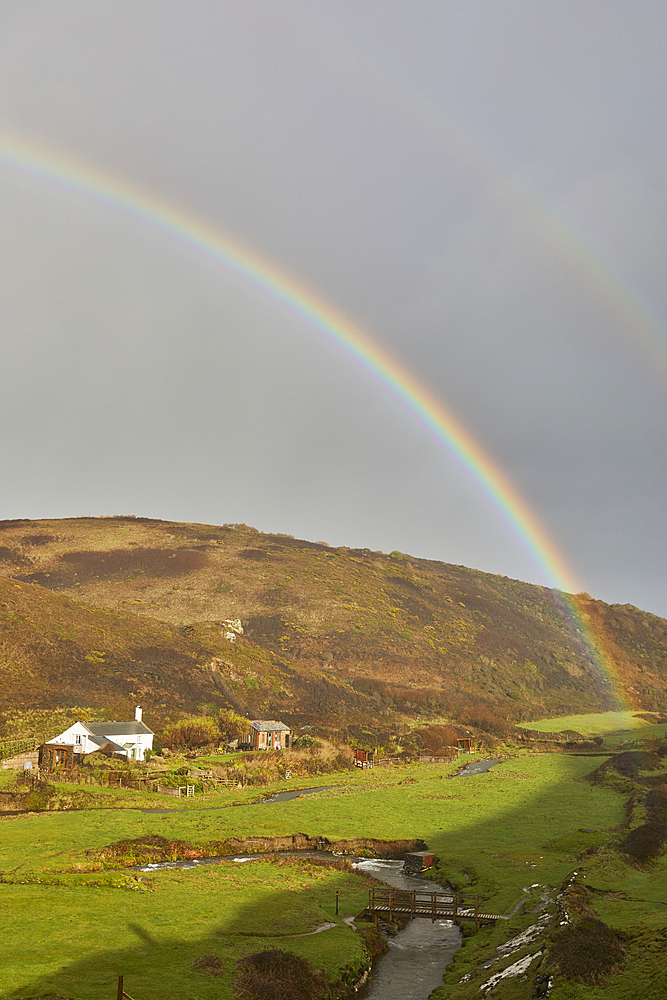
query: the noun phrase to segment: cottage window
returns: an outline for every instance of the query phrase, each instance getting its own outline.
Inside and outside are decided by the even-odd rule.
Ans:
[[[66,762],[66,748],[60,749],[55,749],[54,754],[54,762],[56,766],[64,765]]]
[[[83,736],[80,734],[76,734],[75,739],[76,746],[77,745],[82,745],[83,741]]]

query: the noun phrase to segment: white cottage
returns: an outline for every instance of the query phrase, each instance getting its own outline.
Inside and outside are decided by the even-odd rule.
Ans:
[[[138,705],[135,710],[135,719],[127,721],[77,722],[45,744],[45,748],[70,747],[75,755],[82,755],[92,753],[104,748],[115,754],[123,755],[132,760],[144,760],[146,750],[152,748],[154,734],[142,721],[142,708]]]

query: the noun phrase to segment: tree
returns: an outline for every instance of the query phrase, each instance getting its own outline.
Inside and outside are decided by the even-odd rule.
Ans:
[[[161,740],[162,745],[172,750],[183,749],[195,749],[212,744],[218,745],[219,737],[219,731],[215,720],[208,717],[192,716],[175,723],[163,732]]]
[[[225,742],[230,742],[234,740],[241,739],[248,730],[249,726],[247,719],[237,714],[232,710],[223,710],[218,713],[217,723],[219,731]]]

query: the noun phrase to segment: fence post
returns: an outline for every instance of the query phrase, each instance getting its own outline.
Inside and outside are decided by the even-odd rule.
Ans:
[[[117,1000],[123,1000],[123,995],[124,991],[123,986],[124,978],[121,974],[118,977],[118,983]]]
[[[456,922],[457,914],[457,910],[458,898],[456,893],[453,893],[452,903],[453,911],[453,921]]]
[[[340,892],[336,891],[336,915],[338,915],[339,911],[339,893]]]

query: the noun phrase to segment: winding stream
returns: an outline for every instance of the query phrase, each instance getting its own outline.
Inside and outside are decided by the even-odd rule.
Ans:
[[[441,986],[444,972],[461,943],[462,935],[457,925],[450,921],[431,921],[423,917],[411,921],[394,937],[388,939],[389,950],[374,966],[367,983],[357,995],[364,1000],[425,1000],[436,987]],[[362,860],[354,864],[358,869],[387,884],[402,889],[442,892],[442,885],[403,873],[403,861]],[[471,761],[451,778],[470,777],[484,773],[501,762],[497,759]]]
[[[423,917],[411,921],[395,936],[388,939],[389,951],[375,964],[368,981],[357,995],[364,1000],[425,1000],[437,986],[441,986],[444,972],[461,942],[461,932],[453,922],[440,920],[433,923]],[[403,874],[403,861],[364,860],[354,864],[358,869],[382,882],[400,889],[443,892],[440,884]]]
[[[367,982],[356,995],[364,1000],[426,1000],[433,989],[441,985],[444,972],[461,942],[461,932],[453,922],[440,920],[433,922],[423,917],[411,921],[393,937],[388,938],[389,950],[375,964]],[[442,885],[403,873],[403,860],[349,859],[358,870],[386,884],[400,889],[442,892]],[[228,861],[247,863],[261,860],[261,854],[162,862],[138,866],[134,870],[152,872],[167,868],[187,869]],[[286,853],[302,857],[321,856],[324,852],[299,851]],[[318,929],[323,932],[337,924],[329,924]]]
[[[393,937],[388,939],[388,952],[376,962],[367,982],[359,991],[358,996],[364,1000],[426,1000],[433,990],[441,985],[444,972],[460,945],[462,937],[458,926],[450,921],[437,920],[433,923],[425,918],[418,918],[411,921]],[[388,885],[402,889],[442,892],[442,885],[403,873],[403,861],[349,858],[357,869]],[[240,863],[260,859],[261,855],[256,854],[225,858],[219,857],[152,864],[139,867],[143,871],[153,871],[168,867],[188,868],[232,860]],[[501,762],[497,759],[473,761],[450,778],[469,777],[484,773]],[[262,801],[266,803],[291,800],[301,795],[322,791],[323,787],[284,791]],[[301,857],[308,852],[297,852]]]

